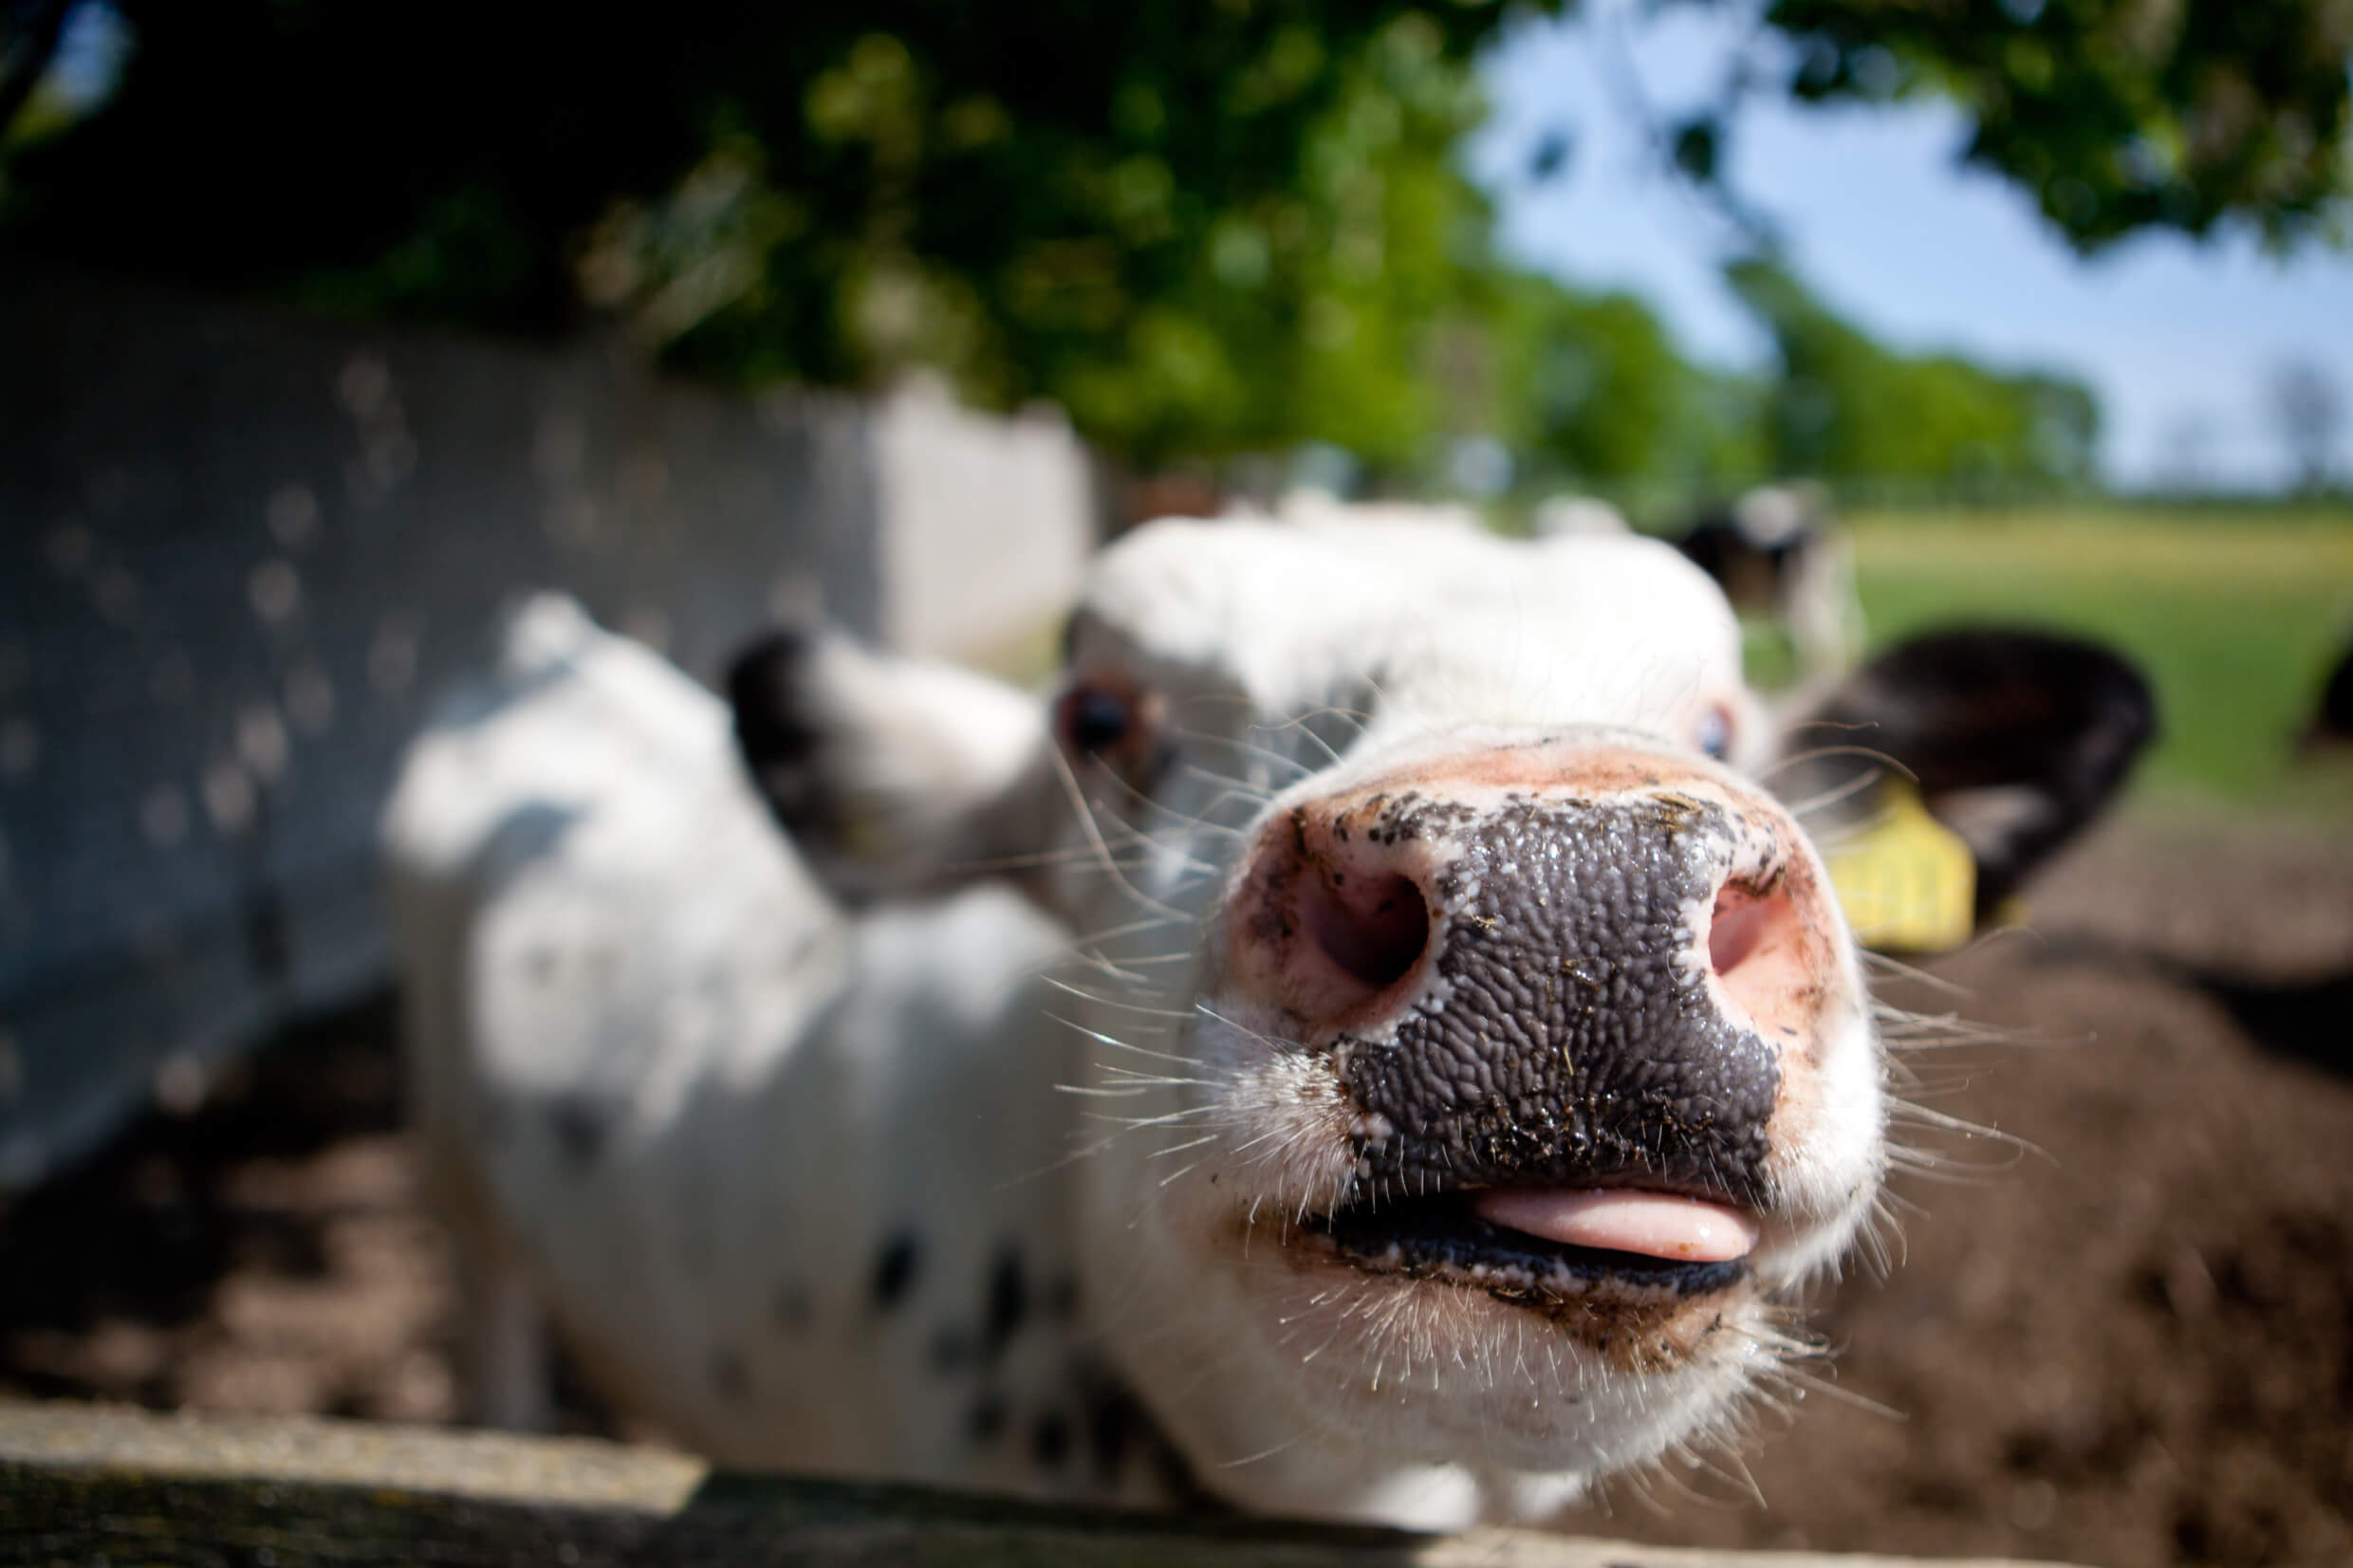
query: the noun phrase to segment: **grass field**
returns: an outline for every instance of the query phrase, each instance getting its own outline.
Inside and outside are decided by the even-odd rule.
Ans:
[[[1857,572],[1873,644],[1957,619],[2037,625],[2089,633],[2137,658],[2158,691],[2163,733],[2137,785],[2149,798],[2212,802],[2353,820],[2353,763],[2296,761],[2290,740],[2309,713],[2330,663],[2353,633],[2353,510],[2249,514],[2116,509],[1933,516],[1857,515]]]

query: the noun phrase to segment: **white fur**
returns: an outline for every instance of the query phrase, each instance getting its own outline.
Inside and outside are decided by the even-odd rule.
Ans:
[[[847,921],[804,871],[744,782],[720,703],[640,647],[589,629],[569,607],[539,600],[518,619],[508,665],[416,745],[387,815],[394,911],[408,976],[415,1108],[431,1171],[473,1254],[518,1259],[595,1374],[698,1446],[741,1463],[850,1474],[1005,1483],[966,1461],[950,1413],[927,1401],[922,1324],[902,1318],[864,1333],[826,1332],[872,1319],[865,1299],[878,1238],[911,1216],[925,1221],[926,1273],[975,1276],[1004,1236],[1025,1243],[1037,1269],[1068,1253],[1057,1159],[1068,1107],[1050,1089],[1074,1076],[1077,1037],[1033,1026],[1041,998],[1024,988],[1065,934],[1002,886]],[[551,1113],[566,1096],[611,1118],[593,1161],[566,1158]],[[716,1360],[733,1356],[753,1397],[734,1403],[717,1388]],[[570,617],[570,636],[550,645],[532,636],[544,621]],[[777,1420],[777,1411],[826,1411],[825,1421]]]

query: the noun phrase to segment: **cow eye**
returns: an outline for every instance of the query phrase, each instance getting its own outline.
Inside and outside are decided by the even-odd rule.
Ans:
[[[1093,758],[1120,745],[1136,729],[1135,704],[1123,695],[1101,687],[1081,685],[1065,693],[1058,706],[1057,728],[1066,749],[1077,756]]]
[[[1699,750],[1714,759],[1723,761],[1731,752],[1733,733],[1732,715],[1722,704],[1712,704],[1702,711],[1697,723],[1694,739]]]

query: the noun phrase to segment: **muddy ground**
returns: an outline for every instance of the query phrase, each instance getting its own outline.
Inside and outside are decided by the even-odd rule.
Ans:
[[[1936,965],[1959,1000],[1905,983],[1906,1004],[1962,1013],[2017,1037],[1913,1054],[1917,1100],[1936,1114],[1998,1127],[2003,1140],[1913,1129],[1942,1169],[1906,1181],[1899,1264],[1883,1282],[1858,1269],[1814,1318],[1839,1353],[1785,1418],[1771,1416],[1722,1473],[1615,1486],[1575,1527],[1659,1540],[2040,1558],[2115,1565],[2187,1563],[2343,1565],[2353,1559],[2353,837],[2142,811],[2103,830],[2035,890],[2032,930]],[[382,998],[295,1032],[223,1084],[195,1115],[150,1117],[100,1159],[0,1216],[0,1393],[437,1422],[453,1413],[449,1269],[440,1232],[415,1202]],[[613,1432],[614,1420],[575,1391],[565,1404],[572,1430]]]

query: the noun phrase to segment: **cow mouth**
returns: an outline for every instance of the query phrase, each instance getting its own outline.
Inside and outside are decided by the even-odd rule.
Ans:
[[[1570,1304],[1601,1295],[1673,1300],[1725,1290],[1746,1279],[1757,1228],[1746,1213],[1723,1202],[1656,1191],[1486,1189],[1403,1198],[1361,1199],[1307,1222],[1308,1230],[1325,1240],[1343,1262],[1364,1273],[1399,1275],[1480,1289],[1508,1301],[1539,1308]]]

